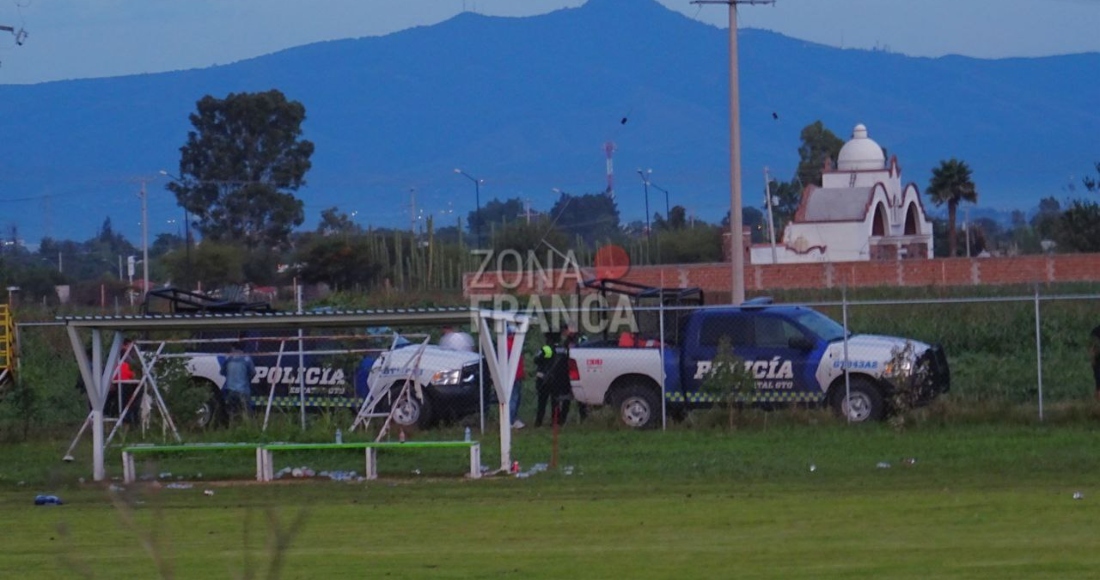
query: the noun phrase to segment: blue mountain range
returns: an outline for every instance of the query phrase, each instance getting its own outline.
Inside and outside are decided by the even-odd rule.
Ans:
[[[140,240],[141,184],[148,190],[150,234],[179,231],[183,216],[158,170],[175,173],[196,101],[205,96],[277,88],[306,106],[305,137],[317,144],[307,186],[298,192],[307,205],[307,228],[315,227],[321,209],[336,206],[364,225],[408,227],[411,219],[434,215],[437,225],[450,225],[475,208],[475,186],[453,170],[457,167],[481,180],[480,199],[527,197],[537,209],[548,209],[560,190],[578,194],[606,190],[605,143],[614,142],[614,190],[624,220],[644,219],[644,190],[638,169],[652,169],[650,180],[701,219],[719,221],[729,209],[728,31],[692,20],[651,0],[590,0],[583,6],[522,19],[464,13],[442,23],[381,36],[317,43],[227,65],[184,71],[26,85],[0,85],[0,227],[34,245],[42,236],[86,240],[108,219],[131,240]],[[1061,198],[1100,162],[1096,138],[1100,122],[1100,54],[986,60],[960,57],[914,58],[888,52],[831,48],[760,30],[739,31],[744,204],[762,205],[765,165],[776,179],[791,179],[797,164],[800,129],[819,119],[845,140],[858,122],[901,164],[903,180],[925,189],[932,169],[943,159],[960,158],[972,166],[982,209],[1027,210],[1049,195]],[[650,188],[650,211],[664,213],[664,194]],[[411,214],[411,194],[415,189],[417,214]]]

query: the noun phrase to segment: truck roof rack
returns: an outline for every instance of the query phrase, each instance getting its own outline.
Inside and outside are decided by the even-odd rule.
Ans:
[[[760,296],[742,302],[741,307],[744,308],[761,308],[775,304],[774,303],[774,298],[767,296]]]
[[[142,313],[146,315],[162,313],[183,314],[270,312],[275,312],[269,302],[248,302],[222,299],[206,294],[170,287],[166,287],[148,291],[142,306]]]
[[[582,287],[595,290],[605,295],[609,293],[626,295],[635,301],[639,299],[657,299],[666,306],[700,306],[704,304],[704,291],[698,287],[684,288],[660,288],[614,279],[599,278],[582,281]]]

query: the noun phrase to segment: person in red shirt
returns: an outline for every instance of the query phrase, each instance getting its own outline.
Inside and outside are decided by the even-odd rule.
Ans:
[[[521,429],[526,426],[519,418],[518,413],[521,402],[523,385],[525,377],[524,360],[521,352],[519,360],[515,381],[509,404],[510,413],[513,429]],[[507,342],[507,346],[509,354],[512,352],[514,337],[514,329],[510,328],[508,333]]]
[[[131,366],[127,360],[131,350],[131,340],[125,339],[120,351],[119,360],[111,385],[105,410],[107,416],[118,416],[121,412],[125,403],[133,393],[133,382],[135,375]]]

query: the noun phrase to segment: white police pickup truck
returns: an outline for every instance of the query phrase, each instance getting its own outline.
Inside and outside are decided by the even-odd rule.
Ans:
[[[193,421],[201,428],[224,416],[222,390],[225,380],[220,371],[220,364],[233,342],[238,342],[257,367],[251,385],[251,403],[255,408],[264,409],[270,400],[275,409],[298,409],[303,399],[307,410],[338,408],[359,410],[374,384],[380,392],[396,395],[408,373],[400,369],[420,348],[385,328],[372,331],[379,340],[367,345],[356,341],[356,351],[336,338],[308,335],[300,339],[296,331],[270,330],[252,332],[224,331],[203,333],[195,338],[210,339],[199,348],[182,355],[192,383],[209,393]],[[460,418],[478,411],[484,396],[478,391],[484,367],[478,354],[427,345],[421,358],[413,396],[402,400],[393,420],[403,427],[428,427],[440,421]],[[142,309],[144,314],[211,314],[268,313],[274,311],[268,303],[238,301],[170,287],[148,291]],[[494,394],[491,379],[486,375],[484,400],[493,400]],[[374,410],[386,412],[395,397],[389,396]],[[303,352],[299,360],[299,343]]]
[[[807,307],[770,305],[767,301],[735,307],[696,309],[678,320],[676,330],[667,334],[678,337],[677,344],[660,344],[656,341],[638,341],[643,347],[619,347],[617,342],[587,343],[570,349],[570,369],[572,392],[578,402],[590,405],[613,405],[625,425],[636,428],[652,427],[660,423],[662,393],[670,410],[675,414],[692,407],[715,404],[717,398],[705,392],[701,385],[713,368],[719,342],[725,338],[756,382],[752,402],[771,405],[799,403],[831,405],[839,415],[855,422],[879,420],[889,412],[893,386],[899,378],[919,375],[914,404],[926,403],[950,388],[950,373],[942,348],[903,338],[869,335],[849,335],[845,352],[845,328],[824,315]],[[850,370],[846,389],[845,366]]]
[[[376,412],[387,412],[403,386],[409,371],[406,364],[419,349],[419,345],[400,340],[395,348],[361,358],[356,369],[342,367],[338,356],[322,350],[303,354],[304,366],[299,370],[297,353],[284,357],[257,353],[259,338],[241,340],[246,354],[250,352],[256,366],[256,373],[251,384],[251,402],[256,409],[265,408],[270,397],[274,408],[298,409],[304,384],[306,409],[347,408],[355,412],[361,407],[372,387],[376,392],[388,394],[376,408]],[[402,399],[392,418],[399,426],[427,428],[442,420],[457,419],[478,411],[482,398],[478,391],[482,366],[479,354],[426,345],[414,375],[416,381],[409,397]],[[209,389],[210,395],[200,410],[196,422],[201,427],[221,416],[224,378],[219,371],[224,353],[190,353],[187,357],[186,367],[194,383]],[[491,379],[485,377],[485,397],[488,401],[493,395]]]

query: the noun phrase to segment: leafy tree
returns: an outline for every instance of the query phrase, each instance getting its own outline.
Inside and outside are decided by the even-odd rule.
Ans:
[[[197,112],[189,116],[195,130],[189,132],[187,142],[181,149],[179,171],[182,181],[169,183],[168,189],[175,193],[179,204],[191,213],[199,231],[207,240],[243,243],[250,248],[286,245],[290,230],[304,221],[303,203],[293,195],[305,182],[304,176],[311,166],[310,158],[314,150],[313,142],[301,139],[305,108],[298,101],[288,101],[279,90],[272,90],[262,93],[231,93],[223,100],[206,95],[197,104]]]
[[[524,211],[525,207],[523,201],[518,198],[512,198],[506,200],[492,199],[482,206],[479,213],[476,209],[469,213],[467,223],[471,234],[477,232],[479,225],[483,236],[487,236],[492,227],[501,227],[516,222]]]
[[[1052,196],[1040,200],[1037,214],[1031,219],[1031,224],[1040,238],[1050,240],[1055,238],[1061,221],[1062,209],[1060,202]]]
[[[686,227],[687,223],[686,208],[680,205],[675,205],[670,209],[667,224],[669,229],[676,230],[682,229]]]
[[[544,218],[528,223],[524,220],[512,223],[499,230],[492,241],[492,246],[495,251],[514,250],[526,259],[527,251],[534,251],[538,254],[547,250],[543,245],[544,240],[562,252],[569,247],[569,238],[562,231],[550,225],[549,220]]]
[[[586,244],[595,245],[597,242],[615,237],[619,231],[620,217],[615,201],[602,193],[575,196],[563,192],[549,213],[552,221],[556,220],[556,226],[567,234],[581,237]]]
[[[299,254],[298,261],[303,265],[300,271],[301,278],[308,283],[326,283],[335,291],[345,291],[354,289],[358,286],[369,286],[382,271],[382,266],[371,259],[372,254],[367,236],[353,236],[346,239],[342,237],[327,237],[317,238]]]
[[[158,233],[153,242],[149,247],[149,253],[151,258],[156,258],[175,250],[184,248],[183,243],[183,237],[170,233]]]
[[[936,206],[947,205],[948,211],[948,226],[949,256],[953,257],[957,255],[956,219],[958,204],[964,201],[972,203],[977,203],[978,194],[975,186],[971,178],[971,170],[965,162],[953,158],[946,161],[941,161],[940,165],[933,169],[931,182],[926,192],[931,200]]]
[[[173,280],[183,280],[190,272],[190,281],[206,289],[213,289],[232,284],[240,284],[246,281],[244,270],[245,256],[242,248],[207,240],[192,249],[189,264],[185,252],[175,252],[165,255],[162,259],[166,268]]]
[[[331,207],[321,212],[321,219],[316,232],[324,236],[357,234],[362,233],[362,228],[352,220],[348,214],[339,211],[337,207]]]
[[[659,231],[656,236],[656,243],[659,249],[660,261],[664,263],[696,263],[719,262],[723,260],[723,229],[717,226],[702,224],[692,228],[684,228],[672,230]]]
[[[1089,192],[1100,192],[1100,179],[1094,178],[1090,176],[1087,176],[1083,179],[1083,183]],[[1100,174],[1100,162],[1095,163],[1095,168],[1098,174]]]
[[[754,207],[744,207],[742,217],[744,231],[748,231],[752,234],[750,238],[753,243],[762,243],[768,240],[768,225],[766,213]]]
[[[1059,222],[1058,234],[1056,239],[1060,248],[1081,252],[1100,252],[1100,205],[1090,200],[1074,200],[1061,216]]]
[[[801,200],[802,191],[795,179],[789,182],[777,182],[772,185],[771,192],[773,199],[772,212],[775,223],[776,236],[778,241],[785,225],[793,221],[796,212]],[[761,208],[766,212],[767,204],[766,199]]]
[[[802,185],[821,184],[821,172],[825,159],[829,159],[835,164],[840,150],[845,142],[824,126],[822,122],[818,120],[802,129],[800,136],[801,142],[799,149],[800,162],[797,169],[796,178]]]

